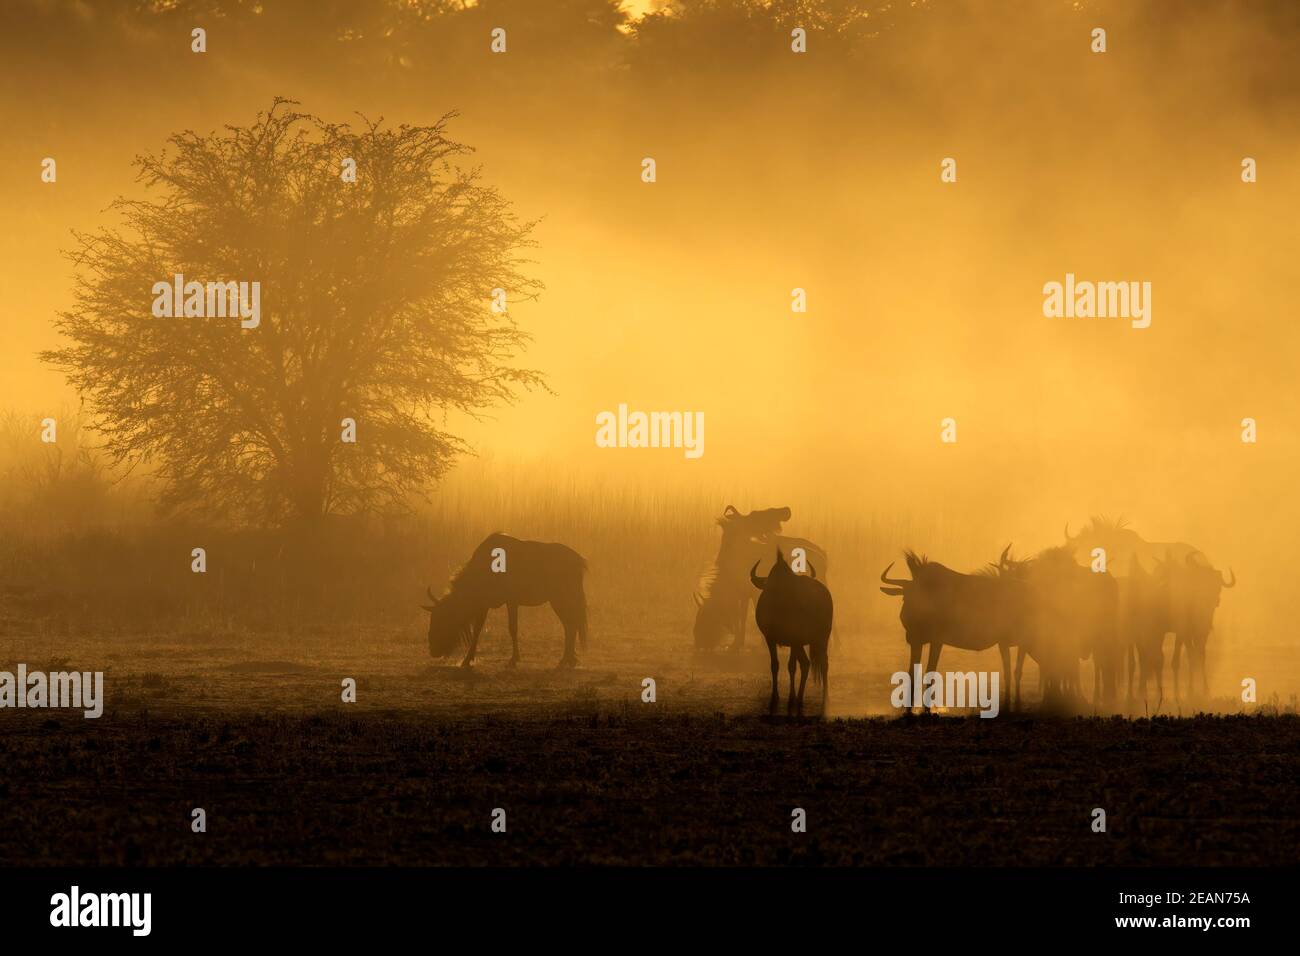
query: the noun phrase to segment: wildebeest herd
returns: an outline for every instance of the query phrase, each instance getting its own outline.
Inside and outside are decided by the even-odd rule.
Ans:
[[[976,651],[997,648],[1001,656],[1001,684],[1007,707],[1019,709],[1025,656],[1037,663],[1043,709],[1072,710],[1086,703],[1080,681],[1080,662],[1092,660],[1092,710],[1157,713],[1164,702],[1164,646],[1172,633],[1173,696],[1179,701],[1182,657],[1188,658],[1188,691],[1207,696],[1206,649],[1222,589],[1235,586],[1235,574],[1225,578],[1199,549],[1181,542],[1148,542],[1120,521],[1096,518],[1075,537],[1066,526],[1065,542],[1025,559],[1014,558],[1009,544],[996,561],[972,573],[960,573],[913,551],[903,553],[909,577],[891,577],[893,562],[880,575],[882,593],[901,598],[900,618],[909,650],[909,673],[919,666],[923,648],[929,647],[925,673],[936,672],[944,646]],[[701,578],[695,597],[694,643],[698,653],[717,650],[729,632],[731,651],[742,649],[751,605],[771,658],[771,710],[778,708],[778,647],[789,647],[789,712],[801,713],[808,672],[822,689],[822,711],[826,712],[833,611],[826,552],[810,540],[781,534],[791,509],[773,508],[744,513],[729,505],[717,522],[723,534],[716,560]],[[464,648],[463,667],[472,664],[488,609],[507,606],[513,649],[510,665],[519,662],[518,607],[550,604],[565,628],[565,648],[560,667],[577,665],[575,643],[586,648],[587,610],[583,581],[587,566],[581,555],[564,545],[522,540],[497,532],[484,540],[439,599],[430,594],[429,648],[436,658]],[[758,575],[759,565],[769,562],[768,574]],[[1155,679],[1154,704],[1148,691]]]

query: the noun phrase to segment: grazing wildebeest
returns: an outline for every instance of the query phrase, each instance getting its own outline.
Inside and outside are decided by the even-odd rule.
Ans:
[[[998,562],[999,573],[1017,576],[1027,584],[1030,616],[1018,649],[1015,678],[1015,706],[1019,706],[1021,677],[1026,653],[1039,663],[1044,704],[1055,698],[1078,698],[1078,662],[1092,657],[1094,668],[1094,707],[1114,699],[1122,671],[1124,650],[1120,635],[1118,583],[1109,572],[1096,572],[1077,564],[1068,546],[1047,549],[1032,559],[1017,561],[1009,559],[1009,546]]]
[[[722,540],[714,564],[702,575],[694,597],[697,608],[693,631],[695,648],[706,651],[717,646],[727,631],[734,637],[728,650],[739,651],[743,646],[750,604],[757,596],[747,576],[747,569],[766,555],[774,545],[788,554],[796,548],[802,548],[810,567],[826,582],[828,568],[826,554],[819,546],[805,539],[777,534],[782,521],[790,519],[790,508],[765,509],[743,514],[729,504],[717,522],[722,530]]]
[[[785,560],[781,551],[777,548],[775,565],[766,577],[757,577],[758,562],[749,570],[752,584],[761,591],[755,610],[756,622],[766,641],[770,653],[772,688],[769,711],[775,713],[779,700],[778,681],[779,663],[777,646],[790,647],[788,665],[791,691],[786,712],[802,714],[804,691],[808,675],[810,655],[814,682],[822,686],[822,714],[825,715],[828,701],[828,646],[833,618],[833,603],[829,590],[814,575],[806,576],[795,574]],[[794,682],[796,665],[801,673],[797,696]],[[807,655],[803,649],[806,644],[810,648]]]
[[[909,550],[904,552],[911,579],[888,578],[893,562],[881,573],[882,593],[903,597],[900,617],[910,649],[909,674],[913,672],[920,659],[922,646],[930,644],[926,673],[936,671],[942,649],[946,645],[979,652],[997,645],[1002,659],[1002,693],[1008,703],[1010,698],[1010,648],[1022,641],[1029,610],[1026,584],[1014,576],[1004,576],[994,573],[962,574]]]
[[[514,666],[520,659],[518,636],[518,608],[543,605],[549,602],[565,629],[565,649],[559,667],[576,667],[575,639],[586,649],[587,609],[583,584],[586,562],[578,553],[562,544],[522,540],[499,532],[489,535],[475,550],[467,563],[453,578],[444,597],[435,598],[431,589],[427,590],[434,604],[421,606],[430,613],[429,644],[433,657],[448,656],[458,645],[467,648],[461,666],[468,667],[473,662],[479,637],[490,609],[506,605],[513,652],[509,665]]]
[[[1182,563],[1171,560],[1166,562],[1163,569],[1169,596],[1169,628],[1176,634],[1172,660],[1175,699],[1179,701],[1180,660],[1185,646],[1188,660],[1188,689],[1195,693],[1195,676],[1199,667],[1202,697],[1208,697],[1208,683],[1206,675],[1206,648],[1222,589],[1235,587],[1235,573],[1229,568],[1230,580],[1225,580],[1220,571],[1196,560],[1193,555],[1187,555]]]

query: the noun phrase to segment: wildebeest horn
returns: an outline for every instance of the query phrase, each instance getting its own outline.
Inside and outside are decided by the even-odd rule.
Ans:
[[[698,592],[693,592],[693,598],[697,606],[698,607],[702,608],[704,604],[702,597],[700,596]]]
[[[760,589],[764,589],[767,579],[767,577],[759,578],[755,573],[761,561],[761,560],[755,562],[754,566],[751,568],[750,577],[751,583],[756,587]]]
[[[1065,525],[1065,537],[1067,541],[1070,540],[1069,527],[1068,520]]]
[[[882,572],[880,579],[884,583],[897,586],[904,586],[913,582],[906,579],[892,579],[887,576],[892,567],[894,562],[891,562],[889,566]]]
[[[1235,577],[1235,573],[1230,567],[1229,572],[1231,578],[1231,582],[1224,580],[1221,571],[1220,576],[1224,588],[1231,588],[1235,586],[1236,581]]]
[[[1001,554],[999,559],[998,566],[1003,568],[1007,566],[1009,553],[1013,544],[1009,543]]]
[[[435,603],[436,603],[438,599],[433,593],[430,586],[426,586],[426,591],[429,598]]]

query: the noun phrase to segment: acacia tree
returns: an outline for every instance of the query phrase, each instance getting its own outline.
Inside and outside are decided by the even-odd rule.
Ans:
[[[518,221],[501,195],[454,161],[471,150],[444,135],[451,113],[431,127],[333,124],[293,110],[294,102],[278,99],[253,125],[204,136],[188,131],[174,135],[160,154],[136,158],[146,198],[116,200],[124,227],[76,234],[74,303],[55,323],[71,343],[41,356],[63,370],[89,406],[115,465],[149,464],[162,481],[161,502],[170,509],[215,511],[227,517],[271,523],[390,508],[444,473],[466,445],[442,427],[453,410],[476,415],[544,381],[538,373],[509,364],[530,338],[493,305],[493,289],[504,289],[509,302],[536,297],[542,286],[521,273],[533,223]],[[261,322],[245,329],[236,318],[154,318],[152,286],[179,273],[188,281],[261,281]],[[341,442],[345,417],[356,420],[356,443]],[[355,183],[341,176],[347,158],[356,160]]]

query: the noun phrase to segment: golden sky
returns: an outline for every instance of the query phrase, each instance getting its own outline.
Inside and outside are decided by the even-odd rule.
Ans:
[[[670,61],[597,73],[608,50],[567,52],[553,64],[537,35],[515,28],[511,52],[495,60],[469,40],[452,70],[433,57],[379,77],[349,71],[289,36],[277,56],[227,48],[218,23],[206,59],[189,54],[184,37],[155,63],[136,56],[134,32],[104,31],[127,46],[7,87],[0,167],[7,227],[0,236],[0,291],[8,308],[0,364],[0,406],[44,413],[76,399],[34,353],[56,343],[50,320],[68,302],[70,229],[99,226],[112,198],[135,189],[129,160],[178,130],[249,122],[280,93],[329,118],[382,114],[394,122],[430,122],[452,107],[462,111],[452,128],[524,218],[539,218],[535,272],[548,289],[514,313],[536,338],[523,363],[546,371],[555,395],[533,394],[466,431],[482,454],[498,460],[550,459],[585,475],[747,490],[757,507],[785,497],[842,501],[855,508],[995,514],[1018,535],[1038,536],[1096,510],[1137,516],[1153,537],[1196,537],[1228,553],[1273,547],[1296,508],[1290,480],[1297,454],[1293,283],[1297,211],[1296,61],[1268,25],[1208,12],[1171,34],[1168,22],[1107,5],[1108,52],[1090,52],[1091,11],[1042,4],[1037,15],[986,17],[982,6],[916,12],[849,65],[834,62],[816,34],[804,61],[774,32],[781,58],[758,65],[718,35],[699,48],[658,49]],[[596,449],[595,415],[618,407],[705,412],[706,454],[693,462],[679,452]],[[1137,331],[1121,321],[1044,318],[1042,286],[1070,272],[1085,280],[1152,282],[1152,327]],[[58,184],[40,183],[39,161],[59,157]],[[1259,443],[1240,442],[1243,417],[1259,421]],[[1242,157],[1258,160],[1258,183],[1241,182]],[[956,419],[958,442],[940,443],[941,420]],[[957,182],[940,182],[942,158],[957,159]],[[794,287],[807,290],[807,314],[789,310]],[[640,181],[645,156],[656,158],[658,182]]]

